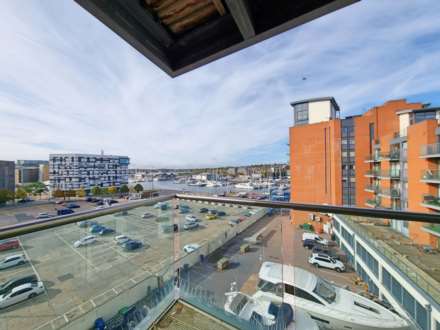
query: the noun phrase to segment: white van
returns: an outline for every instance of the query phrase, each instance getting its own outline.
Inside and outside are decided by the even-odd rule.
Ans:
[[[322,238],[318,235],[314,233],[306,232],[302,234],[302,241],[307,240],[305,239],[313,240],[319,243],[324,245],[328,245],[329,244],[328,240]]]

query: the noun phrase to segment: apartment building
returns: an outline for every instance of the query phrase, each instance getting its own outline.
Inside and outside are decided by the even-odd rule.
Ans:
[[[51,154],[49,164],[49,174],[50,186],[52,190],[70,190],[83,189],[88,190],[95,186],[102,187],[109,187],[113,186],[117,187],[128,183],[128,172],[129,158],[125,156],[86,154]]]
[[[14,177],[15,165],[13,161],[1,161],[0,159],[0,190],[6,190],[15,191],[15,182]]]
[[[373,108],[358,116],[340,118],[334,109],[339,109],[334,98],[323,98],[293,102],[294,124],[290,129],[291,193],[291,202],[343,205],[432,213],[440,211],[440,109],[421,103],[410,103],[405,100],[393,100]],[[440,315],[440,292],[430,288],[438,288],[437,270],[432,265],[439,261],[429,251],[433,248],[440,248],[440,227],[419,222],[410,222],[393,219],[380,220],[380,227],[367,219],[337,215],[331,215],[332,231],[338,244],[346,254],[348,263],[368,285],[369,291],[392,304],[394,308],[408,315],[422,329],[435,329]],[[320,213],[292,211],[290,216],[295,224],[331,218]]]
[[[15,184],[23,184],[36,182],[41,181],[48,181],[48,166],[49,162],[46,160],[17,160],[15,168]]]

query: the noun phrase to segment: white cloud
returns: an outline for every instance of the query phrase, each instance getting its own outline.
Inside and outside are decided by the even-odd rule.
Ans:
[[[0,55],[0,159],[46,158],[49,152],[98,152],[102,149],[109,153],[129,155],[134,163],[159,166],[190,166],[234,163],[248,153],[262,150],[287,137],[292,118],[289,102],[303,98],[330,95],[335,96],[346,114],[361,112],[366,105],[377,104],[388,99],[439,90],[440,24],[437,14],[440,10],[439,1],[363,1],[195,71],[175,79],[171,79],[72,1],[37,1],[18,0],[4,3],[0,15],[0,36],[3,46]]]

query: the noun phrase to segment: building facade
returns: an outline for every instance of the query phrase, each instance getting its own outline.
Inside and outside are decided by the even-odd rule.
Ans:
[[[14,192],[15,190],[15,180],[14,176],[15,170],[15,165],[13,161],[0,161],[0,190],[8,190]]]
[[[129,158],[126,156],[100,155],[88,154],[51,154],[49,164],[49,174],[50,186],[52,190],[73,190],[82,189],[89,190],[93,187],[118,187],[128,183],[128,172]]]
[[[45,160],[17,160],[15,170],[15,184],[22,184],[46,181],[48,181],[48,167],[49,161]]]
[[[341,119],[334,115],[331,109],[332,100],[318,110],[319,116],[311,113],[317,98],[293,103],[294,113],[294,126],[290,128],[291,202],[342,205],[432,213],[440,213],[440,109],[421,103],[410,103],[405,100],[393,100],[371,109],[360,115]],[[420,329],[436,330],[440,319],[440,285],[432,267],[438,260],[428,251],[440,248],[440,226],[430,225],[420,222],[385,219],[373,222],[366,218],[331,215],[332,231],[339,246],[346,254],[347,262],[367,285],[369,291],[383,300],[390,302],[395,309],[411,318]],[[326,219],[321,213],[291,211],[292,223],[302,223]]]

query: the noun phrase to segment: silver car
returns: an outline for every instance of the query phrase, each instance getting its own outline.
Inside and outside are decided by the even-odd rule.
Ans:
[[[4,308],[26,300],[34,297],[44,292],[44,286],[42,282],[38,282],[36,283],[29,283],[18,286],[12,289],[11,291],[0,296],[0,308]]]
[[[26,259],[24,255],[20,254],[16,254],[18,255],[13,255],[5,257],[4,259],[0,261],[0,270],[10,268],[15,266],[24,264],[26,263]]]

